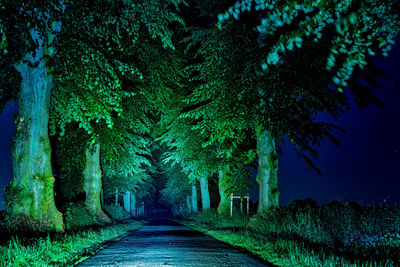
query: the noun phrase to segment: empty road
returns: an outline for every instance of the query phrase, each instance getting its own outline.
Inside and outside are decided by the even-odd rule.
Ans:
[[[166,266],[223,266],[227,267],[236,266],[267,266],[256,259],[252,258],[236,249],[194,230],[187,227],[166,219],[154,219],[140,229],[112,244],[99,252],[94,256],[79,264],[78,266]]]

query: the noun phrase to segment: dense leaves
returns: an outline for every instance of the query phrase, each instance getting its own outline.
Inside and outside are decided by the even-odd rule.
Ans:
[[[399,13],[399,1],[395,0],[381,1],[374,0],[352,1],[348,0],[336,1],[317,1],[313,0],[303,1],[292,0],[284,1],[245,0],[237,2],[224,13],[217,16],[221,22],[231,17],[238,19],[241,13],[254,10],[260,13],[261,23],[257,28],[261,38],[270,42],[270,48],[266,57],[261,66],[265,70],[281,62],[282,56],[296,47],[301,48],[305,40],[311,37],[314,42],[319,42],[325,34],[330,34],[330,52],[327,58],[326,68],[334,73],[332,80],[339,87],[339,91],[343,91],[341,87],[346,86],[355,68],[363,68],[368,62],[368,55],[374,56],[377,50],[387,56],[395,37],[400,31]]]

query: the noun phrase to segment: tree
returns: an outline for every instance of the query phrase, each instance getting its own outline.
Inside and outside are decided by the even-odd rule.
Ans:
[[[54,180],[51,163],[51,151],[48,133],[49,108],[51,91],[53,86],[53,80],[48,67],[47,60],[54,55],[54,41],[62,27],[61,17],[65,8],[64,1],[31,1],[27,3],[20,1],[2,1],[2,12],[7,12],[7,16],[0,16],[4,18],[2,30],[6,40],[13,40],[7,45],[13,54],[7,57],[6,64],[10,73],[18,73],[20,77],[20,84],[13,89],[2,87],[1,95],[2,101],[18,97],[18,115],[15,120],[16,129],[12,147],[13,179],[6,193],[6,199],[7,211],[11,219],[24,214],[36,221],[42,230],[55,230],[59,231],[63,229],[63,223],[61,213],[57,211],[54,200],[53,191]],[[7,52],[3,41],[3,55]],[[11,75],[13,81],[15,76]]]
[[[31,1],[27,3],[20,1],[3,1],[1,8],[8,15],[1,22],[1,29],[3,34],[2,53],[6,53],[7,42],[12,41],[8,46],[13,54],[7,57],[1,57],[1,65],[14,66],[21,77],[21,86],[14,89],[2,85],[2,100],[18,98],[20,114],[17,120],[13,161],[14,177],[7,194],[8,211],[12,217],[24,214],[44,223],[45,227],[62,230],[61,214],[55,208],[53,194],[53,178],[50,160],[50,147],[47,130],[50,96],[52,94],[51,105],[53,109],[50,128],[53,135],[59,129],[62,136],[66,124],[76,121],[92,136],[92,141],[96,142],[92,126],[102,120],[111,128],[113,113],[121,114],[119,106],[123,98],[131,96],[128,92],[121,90],[121,75],[127,73],[141,79],[134,66],[128,65],[119,60],[123,56],[128,56],[129,48],[134,47],[137,35],[144,28],[154,38],[158,36],[166,47],[173,47],[171,38],[172,33],[167,27],[174,22],[183,23],[172,11],[182,1],[178,0],[160,2],[147,0],[137,5],[128,0],[118,2],[105,0],[94,3],[85,1]],[[54,75],[56,88],[51,94]],[[34,98],[36,103],[32,106],[29,99]],[[54,38],[62,29],[61,38]],[[61,30],[61,18],[64,24]],[[124,48],[128,49],[121,55]],[[107,58],[108,53],[113,59]]]
[[[362,77],[362,71],[356,70],[357,77],[349,78],[356,66],[362,67],[371,60],[364,54],[369,50],[377,50],[377,42],[381,42],[385,47],[385,39],[390,40],[398,32],[397,7],[391,2],[364,1],[361,5],[322,1],[288,2],[243,1],[236,4],[218,16],[220,23],[212,15],[224,5],[211,1],[212,13],[203,12],[209,24],[198,29],[193,28],[189,46],[201,62],[191,67],[197,75],[198,85],[188,99],[195,108],[187,115],[192,118],[201,118],[196,127],[200,129],[208,129],[210,134],[209,142],[204,145],[219,143],[229,140],[234,140],[231,151],[245,139],[246,133],[250,130],[257,141],[258,171],[257,180],[260,186],[260,195],[258,212],[262,213],[278,205],[277,169],[278,163],[276,140],[283,141],[282,137],[287,136],[290,142],[295,145],[298,153],[312,167],[317,169],[309,158],[308,153],[316,157],[314,146],[320,144],[327,138],[337,142],[332,133],[338,128],[333,125],[316,120],[316,113],[325,111],[335,117],[339,116],[348,106],[346,96],[341,93],[343,86],[350,86],[361,95],[373,103],[377,101],[370,93],[371,86],[362,86],[358,78]],[[372,4],[371,10],[366,12],[365,18],[374,21],[383,16],[382,24],[377,28],[365,26],[365,23],[357,23],[355,28],[349,26],[354,17],[350,11],[362,14],[367,4]],[[227,20],[232,16],[236,18],[240,13],[242,18],[238,21]],[[363,48],[359,54],[355,48],[358,45]],[[339,63],[333,64],[332,53]],[[258,17],[262,17],[262,24],[258,25]],[[376,84],[372,78],[366,82]],[[214,22],[221,31],[213,27]],[[374,71],[368,65],[367,71]],[[256,10],[252,10],[252,2]]]
[[[313,114],[324,110],[336,117],[346,105],[340,97],[329,98],[325,97],[335,95],[334,91],[343,92],[343,87],[347,87],[355,69],[362,69],[371,61],[370,57],[380,50],[386,55],[394,37],[398,34],[400,27],[398,18],[399,6],[395,1],[346,1],[288,1],[284,2],[246,1],[238,2],[224,13],[219,15],[219,20],[223,21],[232,16],[237,19],[239,14],[251,10],[253,3],[255,11],[260,11],[261,23],[257,28],[264,52],[263,60],[261,66],[265,76],[279,76],[278,84],[273,80],[258,89],[259,94],[262,118],[256,126],[257,146],[259,169],[257,180],[260,184],[260,197],[258,211],[265,212],[270,207],[278,206],[277,192],[277,158],[275,150],[275,138],[286,134],[290,141],[300,148],[299,154],[311,165],[310,159],[302,152],[306,149],[316,155],[316,151],[311,148],[312,144],[318,144],[326,137],[335,140],[331,133],[334,127],[328,124],[315,121]],[[277,91],[295,86],[295,94],[285,93],[285,99],[279,100],[278,105],[286,104],[291,107],[285,111],[297,114],[290,119],[300,119],[301,123],[280,118],[274,124],[273,111],[283,111],[272,103],[273,110],[266,108],[268,102],[276,102]],[[299,51],[306,54],[308,58],[303,58],[303,62],[296,62],[293,56],[299,56]],[[311,73],[318,76],[311,81],[318,84],[310,84],[306,75]],[[293,78],[301,79],[295,80],[275,74],[286,72]],[[302,72],[302,64],[309,62],[307,72]],[[305,102],[306,106],[300,106],[295,103]],[[282,122],[291,123],[286,126]],[[317,58],[323,58],[324,63]],[[353,80],[352,85],[358,82]],[[289,128],[295,126],[294,130]]]

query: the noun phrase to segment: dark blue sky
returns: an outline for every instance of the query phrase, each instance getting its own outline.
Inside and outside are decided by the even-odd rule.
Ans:
[[[284,155],[280,157],[279,174],[279,186],[281,194],[281,204],[285,205],[298,198],[311,197],[322,204],[335,199],[345,201],[355,200],[367,203],[379,203],[388,198],[400,204],[400,70],[400,38],[397,38],[397,42],[390,53],[388,58],[378,59],[376,65],[385,71],[389,77],[382,79],[382,90],[375,92],[385,104],[385,108],[369,107],[361,110],[353,103],[350,111],[333,122],[346,130],[345,134],[338,132],[337,136],[342,143],[339,147],[328,143],[320,147],[317,165],[324,174],[320,177],[315,171],[307,170],[304,161],[300,160],[289,146],[284,147]]]
[[[335,146],[331,143],[327,143],[319,148],[319,158],[316,164],[324,174],[320,176],[311,170],[307,170],[305,163],[298,157],[289,146],[284,146],[284,155],[280,156],[279,171],[279,186],[281,194],[280,205],[286,205],[292,200],[311,197],[321,204],[329,202],[335,199],[345,201],[356,200],[364,203],[381,202],[388,198],[400,204],[400,67],[400,45],[396,43],[388,58],[377,60],[377,65],[389,75],[387,79],[382,80],[383,90],[377,93],[385,103],[385,108],[371,107],[361,110],[353,104],[351,111],[345,114],[335,123],[346,130],[345,134],[341,133],[337,135],[342,143],[340,146]],[[9,103],[0,117],[0,208],[4,210],[4,202],[3,197],[4,187],[10,182],[12,175],[10,156],[10,140],[13,134],[14,128],[12,121],[12,115],[17,109]]]

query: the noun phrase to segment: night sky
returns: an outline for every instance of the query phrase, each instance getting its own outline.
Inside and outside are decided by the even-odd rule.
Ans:
[[[333,122],[346,130],[345,134],[338,132],[337,136],[342,143],[339,147],[331,143],[327,143],[319,148],[319,158],[315,163],[324,174],[320,177],[314,170],[308,170],[303,160],[299,159],[290,146],[284,146],[284,155],[280,156],[279,171],[279,188],[281,193],[280,200],[281,205],[286,205],[293,200],[310,197],[322,204],[335,200],[346,201],[356,200],[365,204],[374,203],[380,203],[384,201],[400,203],[400,49],[400,38],[397,38],[397,42],[390,53],[388,58],[378,59],[376,64],[388,74],[388,78],[382,80],[383,90],[376,93],[385,104],[385,108],[371,107],[361,110],[353,104],[352,109],[338,120]],[[1,209],[5,208],[3,199],[4,187],[11,181],[12,171],[10,156],[10,143],[14,130],[12,115],[18,110],[9,103],[4,111],[0,116],[0,189]]]

